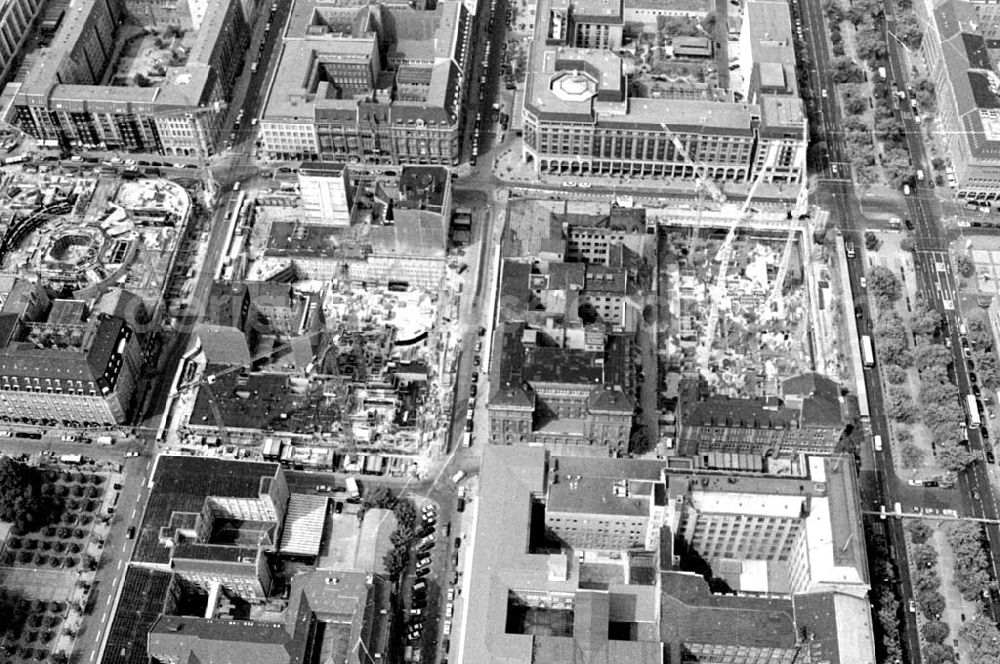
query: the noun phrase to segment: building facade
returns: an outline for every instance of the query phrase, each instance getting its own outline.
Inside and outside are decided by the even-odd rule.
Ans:
[[[331,8],[313,0],[296,0],[277,72],[268,95],[260,125],[264,151],[272,158],[371,164],[426,164],[451,165],[458,164],[462,110],[467,86],[471,16],[464,3],[444,0],[431,9],[385,5],[347,4]]]
[[[545,343],[546,331],[532,329],[522,323],[509,323],[499,327],[495,343],[489,404],[489,441],[494,444],[509,445],[539,444],[571,454],[608,455],[627,451],[635,406],[628,392],[627,363],[621,362],[630,352],[626,337],[615,337],[593,349],[549,346]]]
[[[0,351],[0,419],[11,422],[73,426],[92,426],[122,424],[127,420],[141,367],[141,347],[135,333],[121,318],[100,314],[87,320],[68,324],[46,324],[4,315],[5,340]]]
[[[948,182],[960,198],[978,203],[1000,200],[1000,97],[997,93],[997,76],[994,70],[992,50],[987,41],[1000,22],[987,3],[969,3],[956,0],[949,0],[936,6],[931,14],[923,3],[915,3],[914,8],[923,19],[934,24],[936,29],[929,30],[921,45],[924,58],[934,65],[929,69],[936,96],[936,117],[940,127],[939,136],[944,143],[951,163],[947,167]]]
[[[791,42],[791,22],[787,7],[782,20],[774,21],[771,16],[747,21],[746,42],[755,44],[755,64],[767,75],[750,79],[751,89],[719,92],[718,99],[708,100],[679,91],[638,97],[633,81],[642,78],[619,52],[623,29],[630,12],[620,2],[540,0],[523,108],[523,159],[533,164],[537,173],[623,177],[707,178],[723,181],[746,181],[761,174],[765,181],[799,183],[804,174],[807,139],[805,117],[795,84],[795,57]],[[683,14],[700,15],[699,6],[693,6]],[[760,1],[746,4],[766,6],[779,4]],[[748,8],[745,16],[755,16]]]
[[[217,150],[228,101],[249,40],[249,23],[239,0],[209,3],[197,29],[197,36],[182,66],[165,66],[163,81],[148,87],[102,85],[110,68],[117,66],[119,31],[127,11],[124,0],[81,0],[65,16],[39,64],[30,71],[13,98],[13,120],[22,130],[38,139],[66,148],[102,149],[180,155],[210,155]]]
[[[35,22],[46,3],[42,0],[7,0],[0,4],[0,86],[4,85],[10,78],[13,72],[13,67],[16,63],[32,26]]]
[[[836,453],[845,429],[839,386],[824,376],[814,373],[807,373],[789,378],[782,383],[782,398],[733,399],[724,397],[711,397],[681,410],[679,453],[691,459],[696,467],[757,472],[775,471],[783,462],[798,466],[801,455],[829,456]]]

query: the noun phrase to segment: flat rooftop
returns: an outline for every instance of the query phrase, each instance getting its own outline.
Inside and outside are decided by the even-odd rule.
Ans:
[[[166,565],[170,560],[171,551],[159,541],[160,530],[171,523],[172,515],[176,512],[201,513],[206,497],[219,496],[235,498],[258,498],[262,489],[262,480],[275,477],[279,469],[278,464],[238,461],[198,457],[160,455],[157,460],[143,519],[136,535],[136,543],[132,558],[134,562]]]
[[[430,125],[449,126],[458,120],[451,105],[456,101],[454,81],[458,73],[455,63],[461,60],[459,29],[467,14],[461,2],[443,0],[432,10],[420,10],[396,5],[372,6],[350,2],[332,6],[322,0],[294,0],[285,32],[277,71],[267,97],[262,120],[266,122],[312,123],[319,117],[329,121],[356,122],[372,115],[392,124],[412,122],[419,119]],[[419,65],[430,75],[422,86],[425,101],[389,100],[388,96],[373,104],[360,97],[333,98],[321,82],[319,88],[310,87],[311,67],[326,60],[360,62],[361,57],[372,64],[372,88],[358,92],[369,98],[377,86],[394,85],[393,77],[382,74],[407,65]],[[379,62],[378,45],[379,40],[388,44],[387,62]]]

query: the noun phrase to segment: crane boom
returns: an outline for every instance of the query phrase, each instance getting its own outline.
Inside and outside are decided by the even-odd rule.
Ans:
[[[771,305],[781,296],[782,288],[790,266],[794,245],[796,228],[791,224],[784,248],[780,264],[772,290],[764,307],[765,311],[769,310]]]
[[[726,202],[726,196],[704,173],[707,169],[704,165],[697,162],[692,158],[683,143],[675,133],[670,128],[665,122],[660,125],[674,146],[676,150],[684,160],[686,164],[690,165],[694,171],[695,181],[698,186],[707,189],[715,202],[720,205]]]
[[[717,259],[720,263],[713,291],[710,295],[711,302],[709,315],[704,337],[706,350],[701,359],[702,369],[707,369],[712,341],[714,337],[720,313],[720,302],[724,294],[733,245],[738,227],[748,212],[753,198],[759,186],[763,181],[767,169],[761,168],[758,172],[750,189],[737,215],[735,215],[723,243],[717,255]],[[769,154],[776,147],[772,144],[769,148]]]

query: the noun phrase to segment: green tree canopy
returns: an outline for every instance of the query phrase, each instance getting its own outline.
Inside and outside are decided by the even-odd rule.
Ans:
[[[962,277],[969,278],[975,274],[975,264],[969,256],[965,254],[959,254],[955,260],[957,269]]]
[[[995,664],[1000,661],[1000,631],[992,621],[986,617],[980,616],[963,624],[960,633],[970,644],[970,664]]]
[[[33,530],[43,525],[48,516],[45,502],[40,493],[41,479],[37,468],[5,456],[0,458],[0,520],[9,522],[21,530],[28,531]]]
[[[908,423],[913,423],[916,419],[917,412],[908,391],[900,386],[889,386],[886,391],[885,398],[886,414],[890,417],[901,422]]]
[[[874,296],[881,306],[886,306],[890,305],[901,297],[902,289],[902,285],[895,273],[891,270],[881,265],[877,265],[868,272],[868,284],[869,292]]]

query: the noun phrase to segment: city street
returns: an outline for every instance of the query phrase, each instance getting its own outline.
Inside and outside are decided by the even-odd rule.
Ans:
[[[802,23],[811,64],[809,76],[820,122],[820,130],[828,147],[828,154],[815,200],[820,206],[830,210],[846,240],[851,239],[860,244],[864,229],[857,225],[863,218],[858,198],[849,176],[850,172],[845,162],[846,149],[840,129],[842,121],[837,103],[822,2],[818,0],[799,0],[797,7]],[[893,471],[891,445],[885,444],[881,453],[863,454],[863,459],[870,458],[874,463],[867,467],[863,464],[859,479],[862,507],[869,509],[893,505],[902,498],[899,493],[900,483]],[[889,441],[889,428],[884,409],[881,382],[876,371],[865,369],[865,380],[870,416],[869,429],[864,431],[863,440],[868,441],[876,434]],[[909,576],[902,526],[899,520],[889,519],[881,522],[886,530],[891,554],[896,561],[901,581],[900,600],[905,607],[914,595]],[[862,307],[858,322],[858,335],[871,334],[872,314],[860,282],[865,273],[865,265],[863,260],[849,260],[849,276],[853,300]],[[920,663],[919,639],[915,613],[903,611],[905,624],[901,632],[905,654],[910,662]],[[838,166],[836,179],[832,168],[834,164]]]

